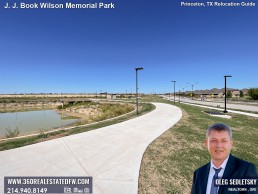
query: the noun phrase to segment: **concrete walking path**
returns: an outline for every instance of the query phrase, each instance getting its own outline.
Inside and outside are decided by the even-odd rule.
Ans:
[[[182,111],[177,107],[171,105],[159,103],[154,103],[156,109],[149,113],[139,117],[120,123],[91,131],[70,136],[56,139],[19,148],[0,152],[0,193],[4,193],[4,185],[2,184],[5,176],[93,176],[93,194],[137,194],[138,190],[138,180],[141,161],[144,153],[149,144],[172,126],[179,121],[182,116]]]

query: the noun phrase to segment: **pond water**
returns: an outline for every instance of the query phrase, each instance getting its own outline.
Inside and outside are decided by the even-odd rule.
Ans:
[[[5,137],[7,129],[8,128],[12,130],[16,129],[16,127],[19,129],[20,133],[19,135],[21,135],[40,132],[41,129],[46,130],[56,128],[63,126],[68,125],[77,121],[79,119],[71,119],[67,118],[66,119],[64,115],[59,114],[53,110],[37,110],[37,111],[15,112],[0,113],[0,136],[1,138]]]

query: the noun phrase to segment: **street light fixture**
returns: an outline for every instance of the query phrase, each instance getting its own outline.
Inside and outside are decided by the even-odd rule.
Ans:
[[[182,90],[182,94],[180,90],[180,92],[183,96],[184,94],[184,89],[188,86],[181,87],[183,86],[179,86],[181,89],[182,87],[183,92]]]
[[[225,104],[224,111],[222,112],[227,113],[228,112],[226,108],[226,103],[227,95],[226,91],[227,93],[226,86],[226,78],[229,77],[233,77],[230,75],[226,75],[224,76],[225,82],[225,95],[224,93],[225,99],[224,97],[225,101]]]
[[[198,82],[194,83],[196,84],[192,84],[188,82],[186,83],[190,85],[191,85],[192,89],[192,94],[191,92],[192,99],[193,101],[193,89],[194,85],[198,84]]]
[[[143,70],[143,68],[141,67],[139,68],[135,68],[136,72],[136,101],[137,113],[138,115],[138,88],[139,90],[138,85],[138,70]]]
[[[179,104],[180,102],[181,90],[179,90]]]
[[[181,88],[182,88],[184,94],[184,89],[188,86],[181,87],[183,86],[178,86]]]
[[[174,105],[175,103],[175,85],[176,81],[170,81],[174,83]]]

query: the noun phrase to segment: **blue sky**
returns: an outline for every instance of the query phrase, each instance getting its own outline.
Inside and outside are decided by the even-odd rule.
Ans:
[[[31,93],[51,92],[55,93],[66,92],[74,93],[103,91],[112,92],[135,92],[135,67],[141,67],[145,69],[139,72],[139,91],[147,93],[158,92],[167,92],[173,90],[172,80],[177,80],[177,86],[186,86],[188,82],[192,83],[199,82],[194,88],[199,89],[224,88],[224,75],[229,74],[234,76],[228,80],[228,87],[235,88],[243,88],[258,87],[258,4],[254,7],[181,7],[179,0],[127,0],[105,1],[115,3],[115,9],[3,9],[6,2],[12,1],[0,1],[0,65],[1,69],[0,84],[0,93]],[[64,0],[53,0],[49,2],[63,3],[68,2]],[[34,1],[28,0],[24,2],[46,2],[38,0]],[[90,3],[85,0],[71,2]]]

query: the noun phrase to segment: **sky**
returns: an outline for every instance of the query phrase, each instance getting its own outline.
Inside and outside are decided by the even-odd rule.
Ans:
[[[41,2],[64,3],[68,2],[79,3],[97,3],[101,2],[114,3],[115,9],[3,9],[7,2],[12,5],[13,0],[1,0],[0,5],[0,94],[27,93],[84,93],[107,92],[114,93],[135,92],[135,67],[141,67],[145,68],[138,72],[139,92],[146,93],[160,93],[173,91],[173,80],[176,80],[176,91],[186,86],[185,90],[190,90],[191,86],[187,82],[194,85],[194,89],[224,88],[224,75],[233,75],[227,81],[227,87],[240,89],[245,88],[258,87],[258,3],[253,7],[186,7],[180,6],[181,1],[175,0],[125,0],[101,1],[73,0],[69,1],[63,0],[53,0],[49,1],[39,0],[26,0],[21,2]],[[17,0],[17,5],[22,1]],[[188,0],[187,2],[197,2]],[[237,0],[233,2],[243,2]],[[223,2],[232,2],[224,0]]]

